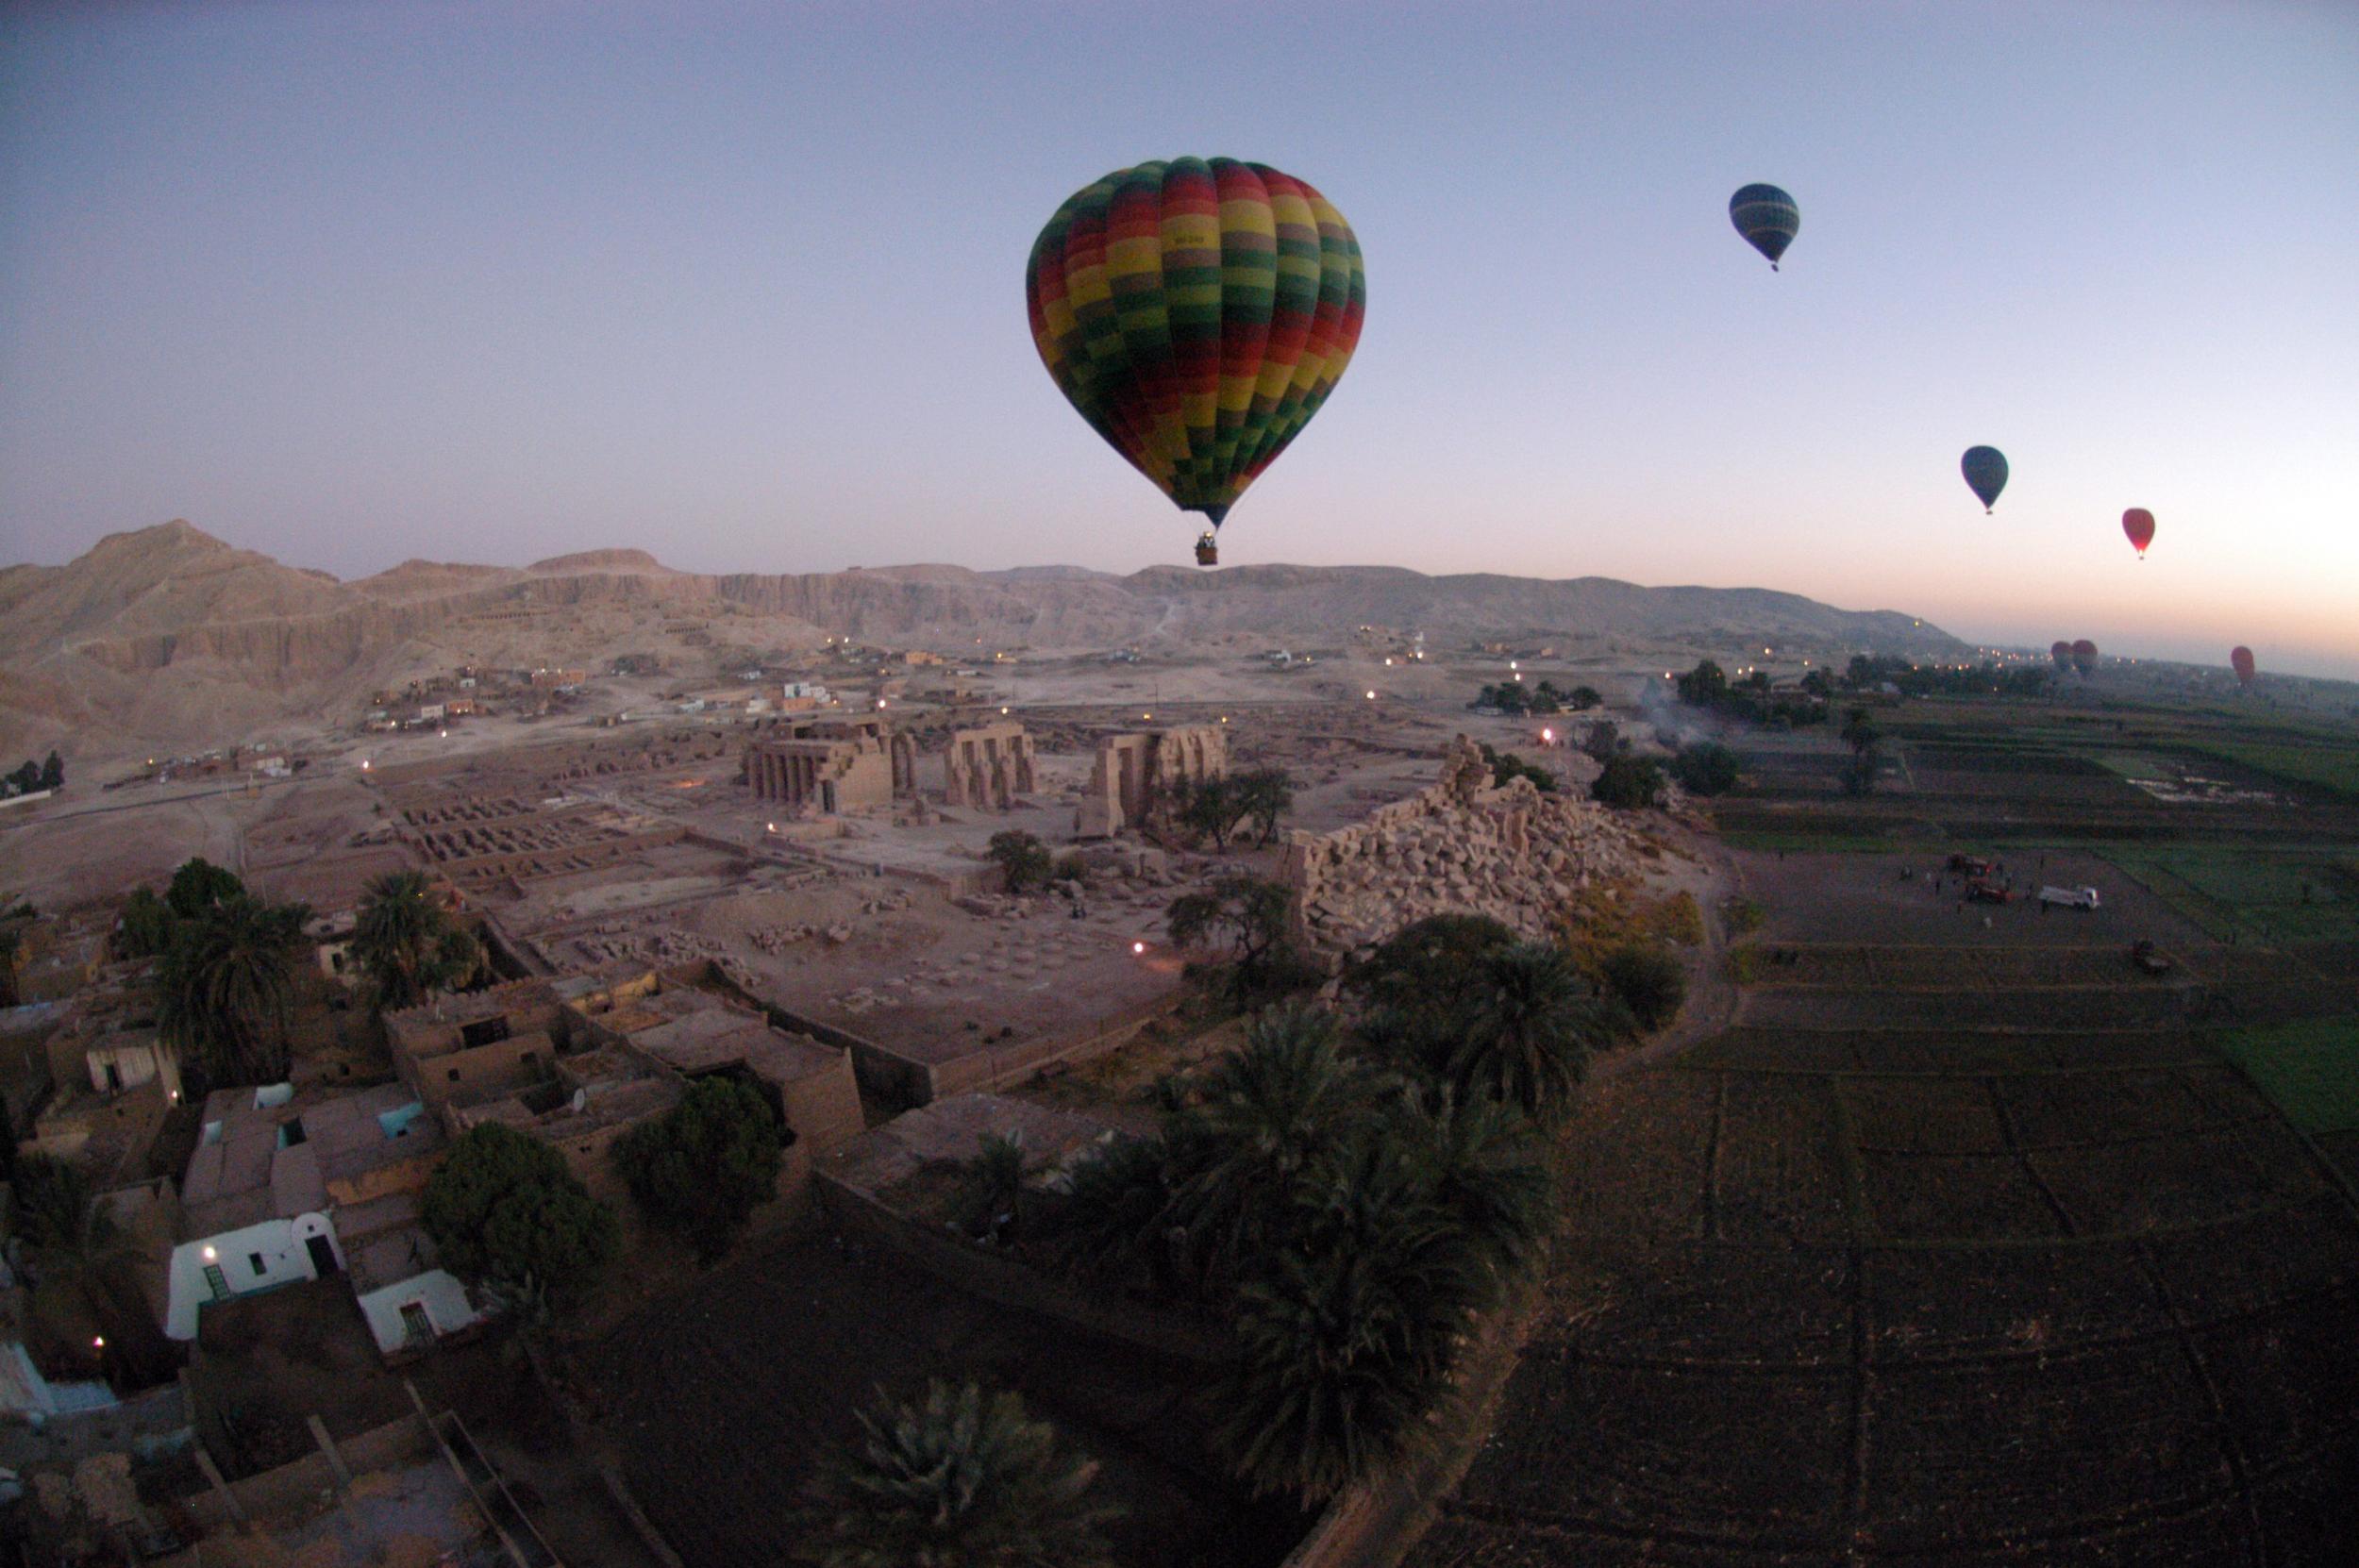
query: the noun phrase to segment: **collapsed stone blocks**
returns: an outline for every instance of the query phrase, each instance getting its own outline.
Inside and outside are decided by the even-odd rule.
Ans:
[[[1347,954],[1381,941],[1414,922],[1444,911],[1490,915],[1529,940],[1548,936],[1551,918],[1568,893],[1594,881],[1617,879],[1638,871],[1637,835],[1605,808],[1563,794],[1541,794],[1526,777],[1494,788],[1479,746],[1462,735],[1445,757],[1439,782],[1410,798],[1381,806],[1362,822],[1326,834],[1289,833],[1281,875],[1294,894],[1295,938],[1313,950]]]

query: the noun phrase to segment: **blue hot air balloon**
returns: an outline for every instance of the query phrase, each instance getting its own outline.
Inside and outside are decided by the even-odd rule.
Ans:
[[[1983,503],[1988,513],[2007,483],[2009,473],[2007,459],[1998,449],[1985,445],[1977,445],[1967,449],[1963,456],[1961,467],[1966,481],[1975,495]]]
[[[1731,220],[1741,236],[1771,262],[1773,271],[1799,230],[1799,209],[1793,197],[1777,186],[1758,183],[1742,186],[1730,200]]]

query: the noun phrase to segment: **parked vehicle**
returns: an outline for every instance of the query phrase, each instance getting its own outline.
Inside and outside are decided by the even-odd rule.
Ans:
[[[2046,906],[2069,908],[2083,910],[2094,910],[2101,907],[2099,890],[2092,886],[2083,885],[2077,887],[2043,886],[2038,893],[2039,901]]]
[[[1987,877],[1996,869],[1990,860],[1960,853],[1952,853],[1948,859],[1948,870],[1960,873],[1969,877]]]
[[[2134,942],[2131,949],[2131,958],[2133,964],[2144,973],[2157,976],[2170,973],[2174,967],[2174,959],[2160,950],[2152,941],[2144,939]]]
[[[1966,897],[1972,902],[2003,905],[2009,903],[2015,896],[2009,890],[1985,878],[1977,878],[1967,883]]]

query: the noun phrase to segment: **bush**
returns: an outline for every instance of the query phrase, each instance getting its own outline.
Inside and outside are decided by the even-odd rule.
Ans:
[[[1613,950],[1600,963],[1601,977],[1609,989],[1645,1028],[1656,1028],[1675,1017],[1683,1002],[1686,984],[1684,969],[1673,955],[1662,947],[1633,942]]]
[[[489,1123],[467,1130],[428,1181],[422,1201],[423,1221],[447,1266],[471,1280],[510,1289],[536,1286],[555,1300],[579,1291],[614,1254],[620,1236],[612,1209],[593,1198],[568,1170],[561,1156],[545,1143],[504,1126]]]
[[[678,1104],[662,1116],[631,1129],[613,1147],[612,1158],[637,1202],[651,1220],[678,1225],[696,1246],[701,1260],[710,1263],[727,1253],[757,1207],[775,1196],[784,1146],[775,1112],[756,1089],[735,1079],[714,1076],[691,1084]]]
[[[1592,799],[1610,807],[1628,809],[1658,805],[1665,789],[1662,771],[1654,759],[1617,755],[1608,759],[1591,790]]]
[[[1077,850],[1056,857],[1050,875],[1053,881],[1085,885],[1089,876],[1088,863],[1082,854]]]
[[[176,870],[164,896],[174,915],[182,920],[195,920],[214,909],[245,896],[244,885],[236,875],[199,857],[192,859]]]
[[[1545,767],[1530,762],[1517,754],[1500,752],[1484,742],[1481,748],[1484,759],[1492,767],[1494,787],[1502,787],[1519,776],[1529,778],[1540,792],[1554,792],[1558,786],[1554,774]]]
[[[1707,796],[1719,794],[1734,787],[1739,777],[1738,757],[1728,746],[1715,742],[1700,742],[1683,747],[1674,759],[1670,770],[1672,776],[1681,787],[1693,794]]]
[[[1050,878],[1053,863],[1050,851],[1036,836],[1021,830],[1010,829],[995,833],[989,842],[986,856],[1002,869],[1009,893],[1021,893],[1045,883]]]

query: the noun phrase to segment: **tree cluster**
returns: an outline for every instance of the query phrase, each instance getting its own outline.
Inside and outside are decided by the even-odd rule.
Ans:
[[[53,749],[42,761],[25,760],[17,769],[0,776],[0,799],[61,788],[64,781],[64,770],[60,755]]]
[[[1055,866],[1052,853],[1036,835],[1018,829],[1008,829],[994,833],[987,846],[987,856],[1003,873],[1008,892],[1018,895],[1049,882]]]
[[[1237,1005],[1247,1005],[1283,993],[1313,977],[1292,940],[1292,892],[1283,883],[1244,873],[1218,876],[1207,888],[1180,895],[1166,910],[1166,928],[1174,943],[1183,949],[1210,955],[1211,961],[1201,973],[1215,978]]]
[[[1987,660],[1969,666],[1921,665],[1896,656],[1854,655],[1849,660],[1840,683],[1845,692],[1873,691],[1888,683],[1905,696],[1919,697],[1932,695],[1978,696],[1996,695],[2016,698],[2033,698],[2046,694],[2052,683],[2052,671],[2039,666],[2004,667]]]
[[[1290,1006],[1257,1017],[1243,1046],[1172,1095],[1157,1136],[1116,1143],[1078,1166],[1052,1224],[1057,1244],[1074,1269],[1204,1306],[1232,1331],[1239,1355],[1214,1392],[1216,1442],[1254,1490],[1317,1499],[1396,1461],[1421,1442],[1476,1314],[1496,1304],[1546,1236],[1552,1196],[1545,1145],[1514,1104],[1433,1076],[1398,1075],[1345,1056],[1330,1015]]]
[[[1518,754],[1499,752],[1486,742],[1480,747],[1484,760],[1491,766],[1494,787],[1503,787],[1516,777],[1529,778],[1539,792],[1555,792],[1559,787],[1556,776],[1544,766],[1531,762]]]
[[[1582,684],[1565,692],[1545,678],[1530,686],[1514,680],[1482,686],[1472,706],[1495,708],[1509,715],[1550,715],[1562,712],[1577,712],[1602,706],[1603,697],[1596,689]]]
[[[1216,850],[1225,850],[1233,836],[1249,827],[1256,846],[1266,845],[1275,836],[1279,821],[1293,804],[1293,778],[1282,767],[1265,766],[1194,781],[1180,780],[1170,791],[1166,803],[1168,824],[1190,843],[1211,842]]]
[[[486,974],[486,958],[480,942],[454,915],[427,877],[419,871],[404,871],[376,878],[365,891],[349,950],[368,984],[373,1007],[381,1013],[419,1006],[435,993],[462,990]]]
[[[428,1180],[422,1198],[422,1219],[444,1263],[464,1277],[501,1294],[561,1303],[574,1299],[618,1250],[620,1229],[611,1209],[591,1196],[549,1144],[505,1126],[492,1122],[467,1129]]]
[[[301,904],[274,905],[250,893],[237,875],[196,857],[177,867],[163,895],[141,887],[128,899],[112,939],[119,957],[157,957],[158,1025],[160,1035],[190,1057],[208,1084],[218,1086],[283,1081],[291,1064],[290,1023],[295,990],[307,968],[301,959],[310,909]]]
[[[775,1196],[785,1148],[778,1115],[758,1091],[739,1079],[716,1075],[690,1084],[678,1104],[662,1115],[630,1129],[614,1146],[611,1157],[637,1203],[649,1218],[682,1231],[696,1248],[701,1261],[710,1264],[727,1254],[759,1206]]]
[[[1769,674],[1759,670],[1733,683],[1716,662],[1707,659],[1676,678],[1679,696],[1683,704],[1780,730],[1824,722],[1828,712],[1823,697],[1806,688],[1801,693],[1775,692]]]
[[[1660,805],[1665,793],[1665,779],[1661,766],[1652,759],[1617,754],[1605,759],[1601,772],[1591,787],[1591,797],[1601,804],[1619,809],[1639,809]]]
[[[1706,742],[1685,745],[1672,759],[1669,770],[1672,777],[1689,793],[1701,796],[1717,795],[1734,788],[1739,778],[1739,763],[1735,753],[1726,745],[1717,742]]]

